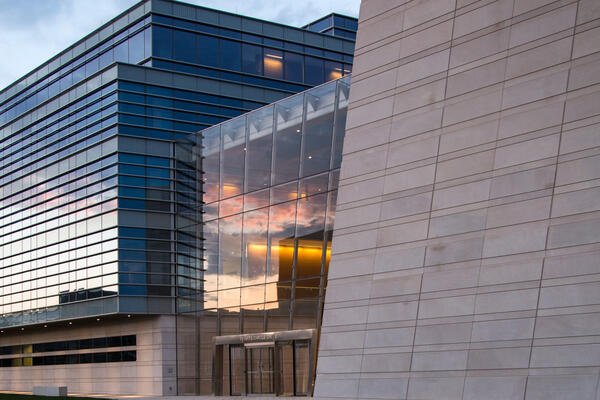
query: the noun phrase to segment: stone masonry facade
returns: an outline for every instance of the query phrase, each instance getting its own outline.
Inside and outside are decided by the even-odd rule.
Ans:
[[[318,360],[315,398],[446,399],[563,399],[592,400],[600,396],[600,0],[362,0],[331,261]]]

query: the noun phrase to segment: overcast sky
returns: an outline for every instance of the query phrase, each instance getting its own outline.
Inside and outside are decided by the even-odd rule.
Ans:
[[[0,0],[0,90],[10,84],[137,2],[139,0]],[[331,12],[335,12],[358,17],[360,0],[189,0],[185,2],[296,26],[301,26]]]

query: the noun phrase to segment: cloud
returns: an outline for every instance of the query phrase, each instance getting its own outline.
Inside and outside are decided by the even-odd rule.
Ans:
[[[137,0],[30,0],[24,1],[0,0],[0,24],[2,31],[0,38],[0,88],[4,88],[128,8],[135,4]],[[295,26],[302,26],[332,12],[357,16],[360,0],[190,0],[189,3]]]

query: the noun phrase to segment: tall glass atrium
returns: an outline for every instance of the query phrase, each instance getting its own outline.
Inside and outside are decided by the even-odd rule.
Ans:
[[[178,330],[179,354],[200,354],[198,368],[183,368],[194,359],[179,358],[180,370],[189,371],[189,387],[180,379],[180,389],[194,391],[199,384],[201,392],[229,395],[271,393],[294,395],[310,393],[322,303],[325,293],[350,82],[348,77],[322,85],[203,131],[179,141],[176,145],[178,213],[178,267],[182,280],[178,285],[190,287],[180,299]],[[252,370],[252,359],[260,358],[261,368]],[[270,342],[254,352],[257,342]],[[266,337],[254,335],[268,331],[272,336]]]

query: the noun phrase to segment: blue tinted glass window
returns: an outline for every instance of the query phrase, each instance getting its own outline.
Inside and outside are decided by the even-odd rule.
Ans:
[[[144,106],[140,105],[124,103],[119,103],[119,111],[140,114],[144,114]]]
[[[147,58],[151,56],[152,37],[152,33],[151,32],[152,28],[151,27],[144,30],[144,57]]]
[[[144,58],[144,31],[138,33],[132,37],[128,40],[129,44],[129,62],[135,64],[141,62]]]
[[[126,295],[145,295],[146,293],[146,286],[139,286],[123,285],[119,285],[119,294]]]
[[[142,284],[146,282],[145,275],[146,274],[119,274],[119,283],[127,283]],[[121,292],[123,294],[125,294],[122,290]],[[131,294],[132,293],[128,293],[126,294]]]
[[[219,39],[210,36],[200,35],[197,37],[198,51],[198,63],[201,64],[211,66],[219,66],[219,60],[218,56],[219,52]]]
[[[194,100],[197,98],[196,94],[193,92],[183,90],[173,89],[172,93],[174,97],[185,99]]]
[[[242,44],[242,71],[248,73],[259,75],[262,75],[263,71],[263,60],[262,47],[248,44]]]
[[[220,108],[216,106],[201,104],[199,104],[198,107],[198,111],[200,112],[212,114],[219,114],[220,112]]]
[[[145,189],[141,188],[121,187],[119,189],[119,196],[129,197],[144,198],[145,198],[146,194],[146,193]]]
[[[304,46],[289,42],[285,42],[284,44],[284,48],[288,50],[294,50],[292,51],[303,52],[304,50]]]
[[[305,48],[305,53],[308,54],[312,55],[321,56],[323,55],[323,50],[307,46]]]
[[[143,209],[147,208],[146,207],[146,204],[144,200],[140,200],[126,199],[121,198],[120,200],[119,198],[119,208]]]
[[[146,247],[145,243],[146,244],[145,240],[125,239],[119,239],[119,247],[123,248],[134,249],[145,249]]]
[[[120,164],[119,167],[119,172],[123,174],[139,175],[144,176],[145,174],[145,166]]]
[[[148,156],[147,157],[147,165],[157,166],[166,167],[168,168],[170,165],[169,159],[167,158]]]
[[[173,57],[175,60],[193,63],[196,61],[196,56],[195,58],[196,50],[195,37],[196,35],[190,32],[178,30],[173,30]]]
[[[122,42],[114,48],[114,60],[118,62],[128,62],[128,42],[127,40]]]
[[[220,103],[231,107],[242,107],[242,101],[237,99],[223,97],[220,99]]]
[[[236,39],[240,39],[241,38],[241,34],[240,32],[224,28],[220,28],[219,31],[220,35],[223,36],[232,38]]]
[[[278,47],[281,48],[283,47],[283,43],[282,41],[269,38],[264,38],[264,44],[268,46]]]
[[[119,235],[127,237],[144,238],[146,237],[146,230],[143,228],[134,228],[122,227],[120,228],[119,229]]]
[[[241,71],[241,46],[240,42],[232,41],[233,40],[220,39],[220,61],[219,65],[223,68],[236,71]]]
[[[192,74],[196,74],[196,67],[189,65],[177,63],[173,63],[172,66],[172,70],[180,72]]]
[[[140,125],[144,125],[144,117],[128,115],[124,115],[122,114],[120,115],[119,116],[119,122],[129,124]]]
[[[147,186],[150,187],[169,188],[171,183],[167,180],[151,178],[147,178]]]
[[[99,68],[101,69],[107,66],[113,62],[113,49],[111,49],[101,54],[99,58]]]
[[[145,178],[129,176],[119,176],[119,184],[122,185],[144,187],[146,183]]]
[[[94,58],[86,63],[85,67],[86,69],[86,76],[90,76],[96,72],[98,71],[99,64],[98,63],[98,58]]]
[[[170,172],[168,169],[147,167],[147,176],[152,177],[169,179],[170,177]]]
[[[322,83],[324,80],[324,69],[323,60],[311,57],[305,56],[305,83],[312,85],[316,85]]]
[[[150,94],[153,94],[165,96],[171,96],[173,91],[169,88],[156,86],[146,86],[146,92]]]
[[[242,40],[254,43],[261,44],[263,42],[261,37],[259,36],[249,34],[245,33],[242,33]]]
[[[152,29],[153,44],[152,55],[159,57],[171,58],[172,50],[172,33],[170,29],[159,26],[154,26]]]
[[[179,27],[192,30],[196,30],[197,28],[197,24],[193,22],[174,18],[173,20],[173,24],[178,27]]]
[[[126,101],[139,103],[144,104],[144,96],[142,95],[135,94],[131,93],[119,92],[119,99],[123,101]]]
[[[197,30],[201,32],[204,32],[213,34],[217,34],[219,33],[219,29],[216,27],[208,25],[202,24],[201,23],[197,25]]]
[[[123,153],[119,153],[119,161],[122,162],[132,163],[139,164],[144,164],[144,156],[132,154]]]
[[[285,80],[289,80],[297,82],[303,82],[303,56],[295,53],[287,52],[285,53],[284,70],[284,76]]]

